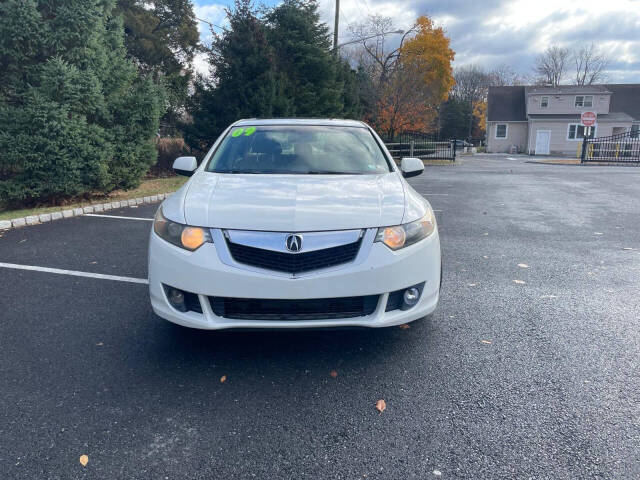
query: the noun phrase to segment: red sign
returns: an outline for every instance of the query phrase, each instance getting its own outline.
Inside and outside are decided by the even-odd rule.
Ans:
[[[597,117],[596,113],[589,111],[581,113],[581,123],[583,126],[590,127],[594,125],[595,125]]]

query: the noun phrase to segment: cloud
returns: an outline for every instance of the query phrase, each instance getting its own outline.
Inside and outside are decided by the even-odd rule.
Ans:
[[[368,15],[376,14],[392,17],[395,28],[409,29],[419,15],[429,15],[446,30],[456,54],[454,65],[476,63],[488,69],[505,63],[522,74],[530,74],[535,57],[554,43],[570,48],[576,48],[593,42],[611,56],[610,80],[614,82],[627,82],[640,83],[640,2],[636,0],[535,0],[401,0],[340,0],[340,41],[349,41],[348,24],[365,20]],[[201,5],[195,8],[198,16],[214,23],[225,21],[223,3],[207,4],[207,0],[197,0]],[[321,18],[333,29],[335,0],[319,0]],[[200,30],[205,38],[208,30]],[[271,4],[279,0],[269,0]]]

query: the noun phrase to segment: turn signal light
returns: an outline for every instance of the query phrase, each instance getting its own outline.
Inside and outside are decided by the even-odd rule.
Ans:
[[[394,250],[401,248],[405,244],[406,238],[406,233],[404,229],[400,226],[394,226],[385,228],[382,235],[382,242],[390,248]]]
[[[201,246],[205,241],[205,233],[203,229],[198,227],[187,227],[183,229],[181,236],[181,241],[184,247],[191,250],[194,250]]]

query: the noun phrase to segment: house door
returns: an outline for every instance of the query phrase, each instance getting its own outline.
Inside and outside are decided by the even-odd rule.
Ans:
[[[550,139],[550,131],[544,130],[538,130],[537,132],[535,150],[535,155],[549,155]]]

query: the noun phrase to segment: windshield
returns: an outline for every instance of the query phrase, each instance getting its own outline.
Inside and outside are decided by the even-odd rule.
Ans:
[[[290,125],[286,126],[273,126],[266,125],[236,127],[230,130],[215,152],[207,166],[207,171],[221,173],[290,174],[378,174],[392,171],[380,147],[368,129],[363,127],[315,126]]]

